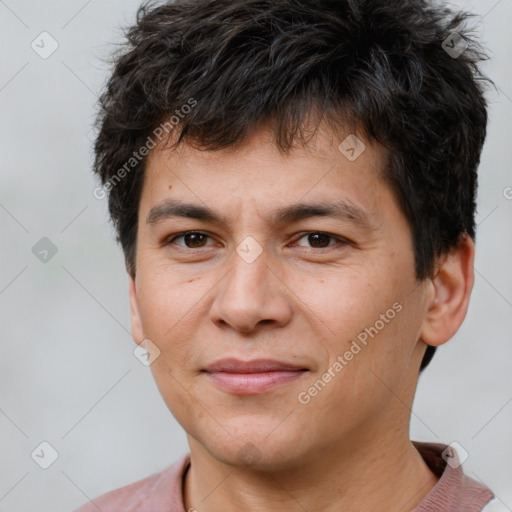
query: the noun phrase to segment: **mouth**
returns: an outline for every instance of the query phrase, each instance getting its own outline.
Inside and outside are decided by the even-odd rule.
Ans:
[[[282,361],[263,359],[244,362],[236,359],[223,359],[209,366],[203,371],[214,385],[221,390],[228,393],[240,395],[251,395],[269,392],[276,388],[294,381],[302,377],[305,373],[310,372],[308,368]]]

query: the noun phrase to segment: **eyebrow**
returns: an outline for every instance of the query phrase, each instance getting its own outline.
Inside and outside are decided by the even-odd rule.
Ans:
[[[336,201],[327,203],[296,203],[280,208],[273,213],[272,218],[275,224],[281,224],[294,222],[313,217],[328,217],[351,222],[365,229],[371,229],[373,225],[367,212],[352,202],[345,199],[341,199]],[[227,226],[229,221],[223,216],[217,213],[209,207],[170,199],[166,199],[152,208],[146,219],[147,224],[153,225],[172,218],[189,218]]]

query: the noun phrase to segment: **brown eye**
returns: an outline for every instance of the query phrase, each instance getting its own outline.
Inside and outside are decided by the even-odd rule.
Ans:
[[[320,247],[325,247],[329,245],[330,245],[329,242],[332,237],[328,235],[321,233],[316,233],[314,234],[309,234],[308,236],[308,240],[312,245],[313,246],[317,248]]]
[[[206,233],[191,231],[190,232],[186,232],[176,236],[166,242],[166,244],[175,243],[175,240],[183,239],[184,244],[175,244],[180,246],[192,249],[204,247],[206,245],[205,243],[209,237]]]
[[[328,242],[336,238],[332,235],[326,233],[320,232],[312,232],[303,235],[299,240],[303,239],[307,237],[308,242],[312,248],[324,248],[329,246],[336,245]],[[303,247],[306,245],[298,244],[299,246]]]

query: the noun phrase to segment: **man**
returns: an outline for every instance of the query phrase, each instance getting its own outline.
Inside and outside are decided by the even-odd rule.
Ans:
[[[477,169],[486,132],[487,115],[478,63],[485,57],[464,26],[468,16],[419,0],[182,0],[141,7],[101,99],[95,168],[103,183],[97,193],[108,193],[110,212],[124,251],[129,278],[133,340],[144,349],[164,402],[187,433],[190,452],[165,471],[104,495],[79,511],[205,512],[232,511],[480,511],[495,497],[489,489],[464,474],[456,447],[409,440],[410,415],[419,374],[427,366],[436,348],[455,335],[466,314],[473,283]]]

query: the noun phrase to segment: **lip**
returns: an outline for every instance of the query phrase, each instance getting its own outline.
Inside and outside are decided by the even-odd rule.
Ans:
[[[233,358],[227,358],[225,359],[221,359],[206,367],[204,371],[211,373],[218,372],[236,373],[240,374],[253,373],[260,373],[280,371],[288,371],[309,370],[304,366],[297,365],[283,361],[267,359],[256,359],[249,361],[244,361]]]
[[[260,359],[249,361],[242,361],[231,358],[220,360],[207,367],[204,371],[213,384],[220,389],[229,393],[241,395],[258,394],[268,392],[282,385],[292,382],[304,375],[310,369],[290,363],[281,361],[265,359]]]

